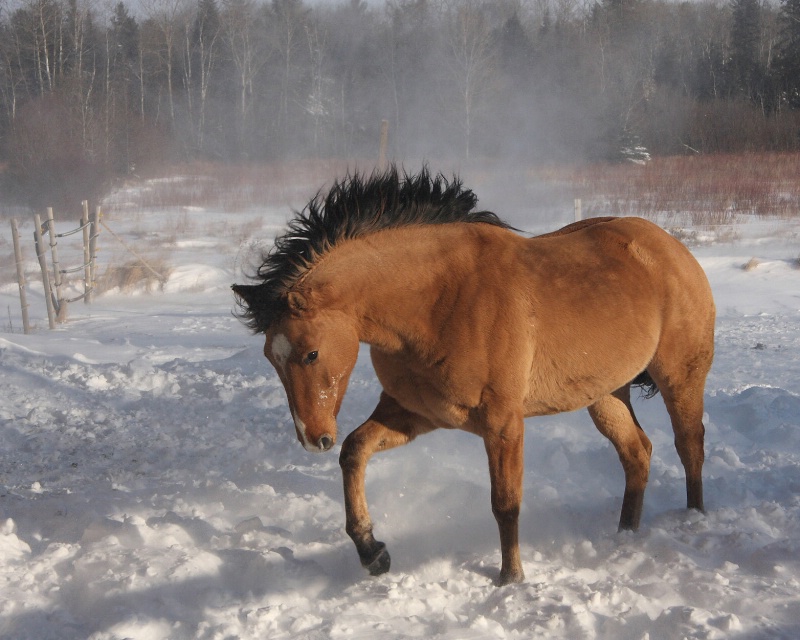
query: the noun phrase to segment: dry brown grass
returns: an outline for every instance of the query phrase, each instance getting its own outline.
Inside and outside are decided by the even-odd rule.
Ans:
[[[800,153],[754,153],[735,155],[691,156],[655,158],[646,165],[622,164],[593,165],[576,169],[571,176],[578,197],[583,198],[587,215],[605,214],[657,216],[687,214],[693,225],[729,225],[742,215],[793,217],[800,213]]]
[[[303,161],[248,165],[229,165],[206,163],[196,163],[174,167],[170,171],[170,177],[156,176],[142,176],[148,188],[137,191],[138,202],[132,203],[140,208],[200,207],[217,209],[226,212],[239,212],[261,206],[281,206],[303,202],[322,185],[330,181],[331,176],[339,176],[358,165],[344,160],[308,160]]]
[[[172,268],[163,258],[147,258],[147,265],[138,260],[134,260],[118,264],[112,263],[100,277],[97,283],[98,294],[113,290],[117,290],[126,293],[138,290],[149,292],[163,287],[169,276]]]
[[[751,271],[756,269],[761,263],[759,259],[753,257],[746,263],[742,266],[743,270],[747,271]]]
[[[233,244],[240,245],[255,236],[258,236],[264,228],[266,221],[262,218],[238,223],[226,218],[219,221],[207,224],[205,228],[205,234],[212,237],[225,238],[232,242]]]
[[[798,216],[800,208],[800,153],[752,153],[733,155],[707,155],[659,157],[644,165],[626,163],[573,166],[541,165],[524,170],[527,183],[559,187],[559,191],[582,199],[584,216],[611,215],[643,215],[674,226],[731,226],[744,215],[786,217]],[[137,201],[126,205],[127,215],[137,210],[196,206],[226,212],[238,212],[266,206],[303,206],[314,192],[330,184],[331,180],[355,169],[370,171],[375,164],[350,160],[306,160],[293,162],[251,165],[227,165],[199,163],[174,167],[166,177],[143,176],[146,188],[134,190]],[[506,164],[488,161],[466,171],[468,175],[467,185],[478,192],[508,169]],[[443,166],[436,165],[433,169],[447,171]]]

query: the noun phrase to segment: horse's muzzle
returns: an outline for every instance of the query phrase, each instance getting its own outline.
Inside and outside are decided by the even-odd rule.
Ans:
[[[335,438],[328,434],[324,434],[316,440],[316,442],[302,438],[300,440],[306,450],[312,453],[323,453],[328,451],[335,445]]]

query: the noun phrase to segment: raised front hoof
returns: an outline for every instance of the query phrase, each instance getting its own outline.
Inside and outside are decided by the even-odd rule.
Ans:
[[[494,582],[495,586],[504,586],[510,584],[522,583],[525,579],[524,572],[520,569],[515,571],[501,572]]]
[[[385,544],[377,541],[374,553],[367,558],[361,557],[362,566],[367,569],[370,575],[375,576],[382,575],[390,570],[391,560]]]

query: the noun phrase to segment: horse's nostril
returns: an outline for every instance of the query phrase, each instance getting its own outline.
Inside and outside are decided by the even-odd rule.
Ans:
[[[333,446],[334,442],[333,438],[327,435],[320,436],[319,443],[318,443],[321,450],[326,451],[330,449]]]

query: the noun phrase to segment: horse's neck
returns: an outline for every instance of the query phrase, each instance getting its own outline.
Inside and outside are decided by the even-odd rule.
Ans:
[[[422,351],[438,338],[435,317],[451,305],[449,297],[455,293],[459,280],[468,271],[471,253],[463,246],[473,234],[463,225],[442,225],[386,231],[349,242],[331,252],[316,269],[311,284],[320,284],[334,306],[356,317],[361,340],[388,352],[412,349]]]

